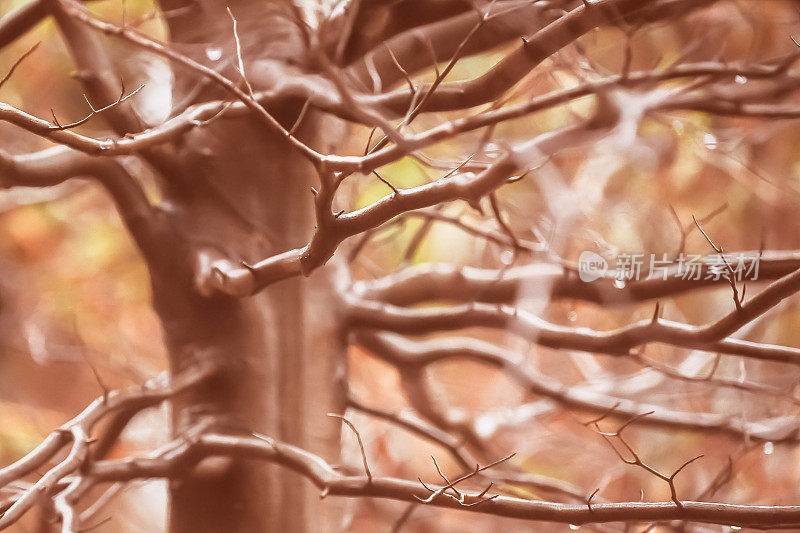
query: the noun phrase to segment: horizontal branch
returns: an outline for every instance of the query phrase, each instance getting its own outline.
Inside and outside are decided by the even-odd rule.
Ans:
[[[26,33],[47,16],[48,10],[45,0],[33,0],[8,12],[0,20],[0,48],[7,46]]]
[[[365,405],[351,397],[348,401],[348,407],[372,417],[388,422],[439,446],[446,450],[464,470],[464,474],[473,469],[477,461],[462,449],[462,445],[459,439],[453,435],[415,416],[405,412],[396,413],[385,409]],[[511,485],[522,486],[551,494],[558,495],[571,501],[577,500],[582,502],[586,496],[575,487],[566,482],[538,474],[502,469],[485,480]]]
[[[45,465],[66,445],[72,442],[68,456],[47,472],[35,483],[25,490],[7,510],[0,516],[0,529],[4,529],[14,523],[39,501],[42,494],[50,494],[66,476],[73,474],[81,467],[88,456],[89,437],[94,426],[102,419],[108,415],[119,411],[142,410],[160,403],[166,399],[201,382],[214,374],[217,366],[207,363],[200,363],[167,381],[164,376],[150,382],[144,386],[122,391],[112,391],[95,400],[78,415],[48,436],[42,444],[20,459],[5,468],[0,469],[0,488],[33,472]]]
[[[170,230],[163,219],[150,203],[138,182],[114,159],[92,157],[88,155],[62,146],[59,146],[33,153],[12,156],[0,149],[0,188],[17,186],[30,187],[45,187],[55,185],[73,178],[92,178],[102,186],[113,200],[124,223],[142,252],[149,258],[159,258],[170,245],[165,237]]]
[[[408,368],[416,369],[442,361],[457,359],[473,360],[503,370],[509,378],[529,392],[538,396],[551,399],[566,408],[594,412],[627,419],[640,416],[645,413],[652,413],[641,419],[641,423],[655,426],[716,433],[767,441],[797,440],[798,422],[780,418],[757,421],[748,421],[721,414],[676,411],[660,406],[601,394],[579,386],[568,386],[524,368],[520,355],[487,342],[469,338],[448,338],[425,341],[413,341],[397,335],[369,332],[359,332],[355,337],[355,341],[377,357],[401,369]]]
[[[797,77],[785,73],[786,58],[780,61],[766,64],[728,64],[709,62],[680,65],[666,69],[632,72],[626,75],[614,75],[541,95],[524,102],[445,122],[418,134],[403,136],[401,144],[390,146],[364,156],[323,155],[326,168],[332,171],[369,173],[373,170],[401,159],[405,156],[465,133],[523,117],[568,103],[574,100],[612,89],[623,84],[628,87],[683,78],[733,79],[736,75],[752,79],[775,79],[782,85],[798,85]],[[0,120],[8,122],[47,139],[93,155],[121,155],[138,153],[161,144],[176,140],[190,130],[196,128],[221,115],[229,118],[242,116],[252,112],[243,102],[222,100],[198,104],[162,124],[140,133],[104,139],[95,139],[38,118],[5,103],[0,103]],[[309,101],[314,107],[347,119],[352,119],[352,115],[327,81],[317,76],[295,76],[280,71],[272,74],[276,84],[269,90],[254,93],[253,99],[260,105],[279,104],[287,98],[299,98]],[[730,104],[714,103],[714,98],[693,95],[689,98],[665,95],[663,99],[652,102],[654,109],[663,111],[680,110],[683,104],[690,110],[708,104],[709,110],[727,114],[734,114]],[[745,104],[739,103],[743,116],[758,112],[772,117],[793,118],[800,116],[800,107],[787,104]],[[360,105],[376,108],[377,103],[367,96],[358,96],[356,102]]]
[[[441,21],[449,21],[467,12],[472,12],[477,19],[474,6],[462,0],[445,0],[434,2],[423,0],[403,0],[388,4],[382,1],[368,0],[358,0],[350,3],[342,13],[323,23],[321,30],[322,45],[327,55],[340,65],[350,64],[360,58],[369,51],[399,34]]]
[[[552,299],[574,299],[603,305],[632,303],[672,296],[709,287],[730,284],[725,277],[712,273],[713,266],[706,262],[696,264],[698,268],[689,275],[682,275],[677,265],[660,271],[651,278],[627,281],[623,284],[618,283],[612,273],[604,275],[593,281],[586,282],[579,279],[578,272],[557,264],[540,263],[500,270],[441,264],[431,264],[409,267],[392,274],[373,280],[356,282],[353,289],[363,297],[402,306],[434,301],[451,302],[475,301],[511,304],[527,297],[525,287],[536,287],[538,295],[543,288],[550,287],[542,296]],[[800,252],[790,251],[726,252],[730,255],[746,257],[745,266],[749,269],[757,264],[758,279],[751,282],[775,280],[800,268]]]
[[[320,457],[297,447],[262,436],[238,436],[206,434],[190,441],[181,441],[160,457],[97,462],[84,474],[103,481],[122,481],[140,478],[167,477],[180,477],[190,468],[206,457],[217,456],[231,456],[261,460],[286,467],[305,477],[321,490],[323,496],[331,496],[379,498],[418,503],[429,499],[433,491],[441,493],[424,505],[527,520],[574,524],[640,521],[644,522],[677,520],[761,528],[795,528],[800,526],[800,506],[767,506],[737,505],[689,501],[649,503],[639,502],[605,503],[574,505],[523,499],[498,495],[487,498],[485,493],[460,489],[464,501],[446,496],[439,485],[386,477],[348,476],[339,472]]]
[[[502,185],[516,171],[524,170],[532,165],[531,154],[539,154],[541,160],[564,149],[582,145],[606,134],[616,125],[619,118],[615,103],[600,97],[595,118],[538,137],[510,151],[477,176],[469,174],[453,175],[425,185],[395,192],[362,209],[348,213],[330,214],[328,209],[336,189],[321,192],[316,199],[318,216],[316,233],[308,245],[276,255],[246,268],[229,261],[218,263],[214,270],[218,275],[205,277],[202,289],[206,293],[219,292],[236,295],[251,294],[270,284],[292,276],[307,274],[326,262],[345,238],[370,230],[403,213],[459,199],[475,200]],[[784,77],[789,60],[785,58],[777,63],[747,67],[704,63],[654,71],[609,77],[600,81],[549,94],[518,105],[482,113],[443,124],[420,134],[404,137],[402,144],[387,147],[362,157],[342,156],[326,156],[326,169],[342,169],[343,177],[355,171],[368,172],[416,150],[459,134],[529,114],[586,95],[600,92],[624,82],[636,83],[690,76],[732,76],[734,72],[746,70],[756,77],[776,77],[787,83],[790,77]],[[663,97],[650,102],[654,111],[670,104],[673,94],[665,92]]]
[[[782,399],[800,406],[800,399],[794,394],[794,387],[784,388],[767,385],[741,378],[735,379],[715,376],[722,354],[717,354],[712,365],[711,371],[705,375],[688,375],[668,366],[653,360],[633,351],[629,356],[630,359],[645,368],[652,370],[672,379],[693,383],[704,383],[714,387],[727,388],[743,391],[759,395],[764,395]]]
[[[742,305],[716,321],[702,326],[694,326],[655,317],[609,331],[596,331],[586,328],[572,328],[553,324],[527,312],[508,306],[477,303],[442,308],[410,309],[362,299],[353,294],[343,295],[347,302],[347,323],[352,328],[373,328],[402,333],[419,334],[475,327],[503,328],[541,346],[559,349],[569,349],[614,355],[626,355],[632,348],[650,343],[659,343],[682,347],[725,353],[800,365],[800,349],[780,346],[762,345],[727,337],[800,289],[800,270],[796,270],[774,282]]]

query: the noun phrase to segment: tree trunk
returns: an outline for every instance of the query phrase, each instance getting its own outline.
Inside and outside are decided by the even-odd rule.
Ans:
[[[340,423],[325,414],[344,409],[343,371],[344,352],[337,328],[330,272],[322,268],[310,278],[284,281],[251,298],[203,297],[195,291],[192,281],[168,271],[152,273],[155,307],[163,323],[169,351],[171,371],[176,372],[196,357],[210,357],[225,363],[222,375],[204,387],[176,399],[171,406],[174,436],[202,418],[229,429],[260,433],[304,447],[334,462],[338,459]],[[178,164],[187,178],[183,187],[172,187],[166,200],[174,227],[188,247],[250,261],[306,243],[314,227],[310,187],[314,180],[313,168],[281,138],[250,118],[230,119],[223,116],[186,137]],[[170,485],[169,526],[170,532],[324,531],[333,518],[332,504],[320,501],[319,494],[299,477],[286,470],[241,460],[205,460],[191,477]],[[246,67],[261,61],[301,55],[295,25],[277,10],[286,4],[254,0],[229,4],[239,23]],[[215,55],[206,50],[222,50],[222,61],[235,62],[232,25],[224,4],[203,0],[189,4],[185,15],[169,18],[170,41],[182,52],[208,64]],[[315,138],[336,137],[339,129],[309,115],[300,133],[306,143],[315,144]],[[279,118],[291,124],[299,113],[302,103],[286,101]],[[180,101],[192,87],[176,87],[174,101]],[[223,96],[206,89],[194,101]],[[182,7],[178,3],[164,2],[165,11]],[[233,80],[239,75],[228,67],[225,71]],[[259,89],[257,76],[250,80]]]

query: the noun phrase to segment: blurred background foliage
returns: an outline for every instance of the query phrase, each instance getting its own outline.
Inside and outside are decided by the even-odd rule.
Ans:
[[[20,456],[107,388],[138,384],[166,367],[159,324],[151,308],[147,272],[106,195],[92,184],[73,182],[48,190],[13,190],[0,193],[0,461],[5,465]],[[569,206],[559,205],[541,191],[538,179],[526,178],[499,191],[499,201],[516,237],[532,243],[547,241],[553,254],[572,262],[586,248],[613,258],[618,253],[675,254],[681,235],[670,205],[686,228],[695,216],[716,215],[703,228],[727,250],[800,249],[800,161],[797,123],[710,117],[696,112],[647,116],[590,147],[556,156],[545,169],[563,187]],[[667,485],[641,470],[622,464],[605,442],[578,422],[589,415],[566,412],[548,400],[526,394],[500,372],[474,363],[448,362],[431,366],[427,375],[442,404],[461,411],[498,454],[516,451],[515,463],[530,472],[559,478],[608,500],[668,500]],[[634,70],[721,57],[731,61],[775,57],[795,48],[790,35],[800,35],[800,18],[793,1],[723,2],[674,23],[645,27],[628,39],[617,29],[596,30],[541,65],[509,94],[509,104],[619,70],[630,45]],[[563,382],[684,411],[715,412],[749,419],[798,415],[798,402],[670,379],[628,360],[578,353],[557,353],[504,334],[475,329],[468,334],[504,344],[525,356],[525,366]],[[726,437],[643,428],[632,431],[631,444],[653,465],[668,473],[698,453],[706,456],[679,476],[678,488],[685,499],[698,495],[735,457],[734,478],[715,497],[731,503],[797,504],[800,459],[796,445],[755,445]],[[408,248],[426,221],[412,215],[375,233],[351,265],[354,279],[367,279],[394,271],[401,265],[441,262],[496,268],[533,261],[449,223],[434,222],[411,255]],[[41,46],[0,91],[0,99],[45,119],[55,114],[64,123],[88,113],[70,57],[51,22],[44,22],[19,42],[0,51],[0,73],[38,41]],[[449,472],[458,467],[443,451],[394,427],[354,414],[375,471],[412,479],[433,476],[432,453]],[[558,324],[608,329],[653,315],[653,302],[604,309],[590,303],[541,301],[533,287],[520,295],[520,305]],[[157,483],[140,483],[122,491],[97,513],[98,531],[149,531],[162,525],[164,493]],[[368,404],[396,410],[409,409],[396,371],[360,350],[350,350],[350,369],[354,395]],[[170,86],[168,71],[161,62],[108,39],[130,90],[147,81],[136,105],[162,107]],[[567,526],[542,526],[424,508],[406,526],[413,531],[563,531]],[[521,142],[592,113],[593,99],[587,99],[498,126],[492,135],[495,143]],[[661,302],[664,318],[702,324],[732,308],[729,286],[695,292]],[[747,339],[800,346],[797,303],[789,300],[745,330]],[[795,367],[725,357],[716,375],[757,381],[793,390],[800,377]],[[140,23],[142,31],[165,38],[161,16],[147,0],[107,0],[90,4],[97,13],[116,22]],[[367,501],[353,504],[345,530],[380,531],[403,511],[402,505]],[[167,436],[164,413],[146,413],[127,430],[119,453],[149,449]],[[660,346],[647,348],[647,356],[692,375],[703,375],[712,368],[714,355]],[[400,189],[422,184],[445,174],[407,158],[381,169],[381,176]],[[363,176],[348,188],[344,208],[361,208],[391,191],[373,176]],[[429,148],[425,156],[454,164],[477,147],[483,131]],[[459,202],[442,208],[440,213],[485,231],[502,232],[494,218]],[[24,153],[46,147],[45,141],[0,123],[0,145],[9,152]],[[459,62],[449,79],[469,79],[484,72],[508,50],[503,48]],[[695,230],[686,241],[688,253],[710,253],[708,242]],[[353,130],[345,151],[362,153],[370,132]],[[442,113],[421,116],[410,129],[421,130],[457,115]],[[80,128],[86,134],[103,135],[108,130],[100,117]],[[645,94],[621,89],[618,100],[625,109]],[[576,213],[567,231],[553,223],[567,207]],[[344,435],[348,458],[358,465],[358,448]],[[25,0],[1,1],[0,14],[23,4]],[[28,519],[18,525],[20,532],[36,528]],[[147,168],[136,168],[138,177],[148,184]],[[520,486],[518,495],[541,497]]]

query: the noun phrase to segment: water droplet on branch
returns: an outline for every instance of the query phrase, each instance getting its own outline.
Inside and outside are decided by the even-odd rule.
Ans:
[[[715,150],[718,146],[718,141],[716,136],[711,133],[706,133],[703,138],[703,143],[706,148],[710,150]]]
[[[217,61],[221,59],[222,55],[222,48],[218,46],[208,46],[205,51],[207,58],[212,61]]]

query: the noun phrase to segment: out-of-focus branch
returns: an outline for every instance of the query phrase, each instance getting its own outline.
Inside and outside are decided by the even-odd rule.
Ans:
[[[713,274],[708,263],[702,262],[690,276],[680,272],[677,264],[648,279],[626,281],[624,285],[617,283],[613,274],[606,274],[593,281],[587,282],[581,280],[576,271],[557,264],[540,263],[500,270],[453,266],[448,264],[428,264],[410,267],[378,279],[354,283],[354,290],[364,297],[402,306],[434,301],[453,302],[475,301],[512,304],[519,298],[525,298],[525,287],[550,287],[548,296],[553,299],[573,299],[604,305],[622,304],[666,297],[728,283],[724,277]],[[739,252],[744,259],[744,268],[758,267],[758,280],[773,281],[800,268],[800,253],[792,251]]]
[[[400,382],[404,395],[411,406],[423,417],[437,427],[459,437],[464,443],[483,455],[488,452],[486,440],[480,437],[472,420],[459,410],[450,408],[438,400],[427,379],[423,366],[396,366],[400,376]]]
[[[156,257],[170,244],[165,238],[169,229],[159,212],[153,208],[137,181],[115,160],[106,158],[95,158],[83,153],[63,147],[54,147],[34,153],[12,156],[0,150],[0,186],[5,187],[17,186],[34,187],[43,187],[55,185],[72,178],[90,177],[94,179],[103,186],[115,203],[122,218],[141,250],[149,257]]]
[[[296,138],[252,96],[238,87],[236,83],[214,70],[205,66],[132,28],[123,27],[98,19],[75,0],[51,0],[59,3],[67,15],[94,29],[110,35],[117,36],[143,49],[147,50],[183,66],[204,76],[239,100],[263,123],[269,128],[279,133],[295,148],[312,162],[318,165],[324,161],[323,156]]]
[[[448,224],[457,228],[468,234],[481,238],[518,253],[522,253],[540,257],[547,257],[547,250],[544,244],[522,240],[518,238],[512,240],[508,234],[465,221],[457,216],[449,215],[438,210],[431,209],[413,211],[400,216],[395,219],[400,223],[410,218],[419,218],[424,220],[426,225],[436,222]]]
[[[715,376],[722,354],[717,354],[711,369],[706,375],[689,375],[682,373],[667,365],[662,364],[646,357],[634,350],[629,356],[629,358],[644,367],[676,380],[695,383],[706,383],[715,387],[729,388],[783,399],[796,405],[800,405],[800,399],[795,396],[793,389],[784,389],[741,379],[732,379]]]
[[[72,446],[66,458],[44,474],[38,481],[25,490],[3,514],[0,518],[0,529],[4,529],[14,523],[39,501],[42,495],[50,495],[67,476],[71,475],[84,465],[89,456],[90,438],[92,429],[101,419],[114,412],[135,409],[140,411],[157,404],[207,379],[216,372],[216,365],[206,362],[199,362],[198,364],[173,377],[168,381],[163,377],[153,380],[144,386],[122,391],[113,391],[97,399],[81,413],[54,432],[38,447],[29,454],[10,465],[0,470],[0,487],[5,487],[8,483],[21,478],[40,468],[57,454],[63,447],[72,441]]]
[[[351,397],[347,400],[349,407],[365,414],[388,422],[408,431],[445,449],[458,463],[466,471],[472,470],[477,462],[468,452],[464,450],[460,439],[450,433],[407,412],[396,412],[376,407],[366,405]],[[524,487],[565,498],[571,501],[583,501],[586,497],[579,489],[563,481],[536,474],[519,472],[512,469],[501,469],[485,479],[505,484]]]
[[[343,13],[324,23],[321,29],[323,46],[328,56],[335,59],[338,64],[343,65],[349,64],[358,59],[367,52],[403,32],[445,20],[449,21],[467,12],[471,12],[477,18],[473,5],[465,0],[448,0],[433,2],[422,0],[404,0],[388,4],[384,2],[371,0],[357,0],[349,3]]]
[[[406,412],[394,412],[384,409],[367,405],[350,396],[347,403],[348,407],[375,418],[389,422],[439,446],[447,450],[459,463],[463,468],[472,468],[474,461],[470,460],[461,449],[462,443],[453,435]]]
[[[676,0],[642,2],[638,0],[596,0],[582,3],[570,12],[548,24],[528,38],[514,51],[508,54],[485,74],[470,80],[439,85],[426,103],[425,111],[435,111],[465,109],[496,100],[542,62],[559,50],[573,42],[588,31],[601,25],[627,23],[629,18],[641,23],[689,11],[710,4],[715,0],[692,1]],[[414,95],[403,89],[376,98],[376,103],[400,115],[406,112]],[[428,86],[418,89],[424,94],[432,88]],[[538,3],[532,3],[531,9],[539,9]],[[383,71],[389,71],[388,65]]]
[[[488,3],[473,9],[467,1],[462,4],[466,9],[461,14],[410,29],[391,38],[378,40],[369,35],[365,39],[373,49],[349,67],[349,73],[363,85],[379,91],[392,87],[407,74],[412,75],[439,62],[448,61],[452,58],[465,38],[469,36],[461,51],[463,57],[480,53],[516,38],[531,34],[540,29],[557,16],[558,10],[544,2],[521,2],[515,0]]]
[[[567,408],[600,413],[609,413],[615,417],[628,418],[651,412],[640,422],[657,426],[678,428],[687,430],[711,432],[768,441],[796,440],[800,421],[777,418],[772,420],[754,421],[739,420],[720,414],[675,411],[663,407],[597,393],[580,386],[567,387],[560,383],[527,370],[522,366],[519,355],[489,343],[475,339],[461,338],[449,338],[426,341],[413,341],[397,335],[383,333],[359,332],[355,338],[357,343],[381,359],[403,370],[419,371],[423,367],[445,360],[460,359],[474,360],[502,370],[515,382],[532,394],[548,398]]]
[[[84,96],[92,111],[84,118],[67,126],[59,125],[53,112],[53,119],[58,129],[71,128],[82,124],[101,112],[117,134],[123,139],[130,139],[130,135],[140,132],[146,128],[129,99],[140,89],[126,94],[122,77],[100,37],[93,29],[78,21],[61,0],[45,0],[47,7],[54,17],[78,69],[78,77],[88,94]],[[167,145],[151,145],[141,150],[141,154],[161,175],[167,181],[172,181],[175,187],[180,180],[185,182],[187,178],[177,164],[175,152]]]
[[[122,82],[99,36],[73,18],[58,0],[45,0],[45,4],[51,11],[79,70],[78,77],[88,93],[89,99],[95,103],[90,104],[93,109],[108,106],[113,103],[118,102],[107,110],[106,117],[117,132],[122,134],[139,131],[143,125],[130,102],[118,101],[119,95],[124,93]]]
[[[374,328],[403,333],[420,334],[438,331],[448,331],[470,327],[484,327],[505,329],[542,346],[624,356],[633,348],[648,343],[659,343],[796,364],[800,364],[800,349],[768,345],[760,345],[726,337],[800,290],[800,269],[774,282],[744,304],[716,321],[702,326],[694,326],[655,317],[610,331],[594,331],[587,328],[573,328],[555,325],[524,311],[505,305],[496,306],[479,303],[432,309],[408,309],[373,301],[364,300],[353,294],[344,295],[347,301],[349,326],[353,328]]]
[[[0,20],[0,48],[5,47],[26,33],[49,14],[48,0],[33,0],[5,14]]]

